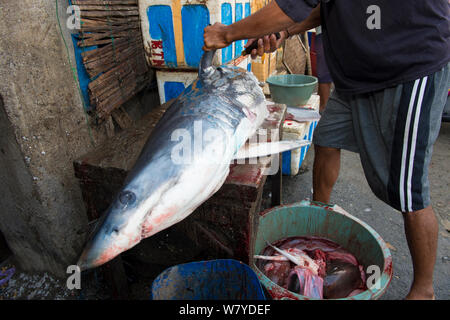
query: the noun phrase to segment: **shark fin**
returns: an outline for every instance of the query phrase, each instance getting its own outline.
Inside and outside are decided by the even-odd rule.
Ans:
[[[311,142],[306,140],[286,140],[282,141],[270,142],[256,143],[252,143],[246,144],[238,150],[233,159],[234,160],[253,158],[260,157],[268,156],[274,154],[278,154],[287,151],[300,148],[311,144]]]

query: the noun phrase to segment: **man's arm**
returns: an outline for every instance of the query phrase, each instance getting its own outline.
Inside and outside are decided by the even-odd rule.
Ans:
[[[307,19],[299,23],[296,23],[292,25],[287,28],[287,32],[289,36],[296,34],[305,32],[309,30],[317,27],[321,25],[320,3],[316,8],[313,9]]]
[[[272,52],[276,50],[287,36],[305,32],[320,25],[321,24],[320,11],[320,4],[315,8],[311,12],[307,18],[301,22],[296,23],[287,15],[283,11],[278,5],[276,1],[272,1],[266,6],[250,16],[233,24],[228,26],[218,23],[205,28],[204,37],[204,45],[203,49],[206,51],[223,48],[229,46],[232,42],[243,39],[251,39],[246,46],[247,47],[259,37],[258,48],[252,51],[252,56],[261,55],[265,52]],[[280,31],[281,38],[277,40],[273,33]]]
[[[299,23],[295,23],[290,26],[285,30],[280,32],[280,37],[278,40],[275,35],[267,35],[262,38],[256,39],[250,39],[245,46],[246,48],[253,44],[255,40],[258,41],[258,49],[253,49],[251,53],[252,59],[256,58],[256,56],[261,56],[265,53],[273,52],[279,48],[285,39],[293,35],[305,32],[318,26],[321,25],[320,4],[316,8],[312,10],[310,14],[306,19]]]
[[[295,23],[290,17],[283,12],[275,1],[271,1],[268,5],[246,18],[228,26],[219,23],[206,27],[204,33],[204,45],[203,50],[208,51],[214,49],[218,49],[226,47],[235,41],[245,39],[257,38],[284,30]]]

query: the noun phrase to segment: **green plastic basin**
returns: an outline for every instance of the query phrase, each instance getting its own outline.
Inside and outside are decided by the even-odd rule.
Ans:
[[[272,99],[276,103],[286,104],[288,105],[299,106],[307,104],[313,92],[318,81],[317,77],[297,74],[289,74],[287,75],[278,75],[269,77],[266,81],[268,83]]]
[[[391,254],[386,244],[377,232],[365,223],[336,206],[331,206],[315,202],[303,201],[295,204],[279,206],[263,212],[259,218],[253,250],[254,254],[261,254],[266,246],[266,240],[272,243],[283,238],[295,236],[315,236],[327,238],[339,244],[354,255],[363,266],[367,275],[376,281],[368,281],[371,287],[360,294],[339,300],[369,300],[378,299],[386,290],[392,278],[393,272]],[[256,267],[255,261],[251,261],[250,265],[255,271],[260,281],[274,299],[315,300],[287,290],[273,282],[260,270]],[[379,273],[377,278],[373,270],[374,266],[378,267]]]

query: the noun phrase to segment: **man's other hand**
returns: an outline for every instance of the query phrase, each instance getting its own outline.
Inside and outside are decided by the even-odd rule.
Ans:
[[[281,31],[280,33],[280,37],[277,41],[275,34],[268,35],[258,39],[249,39],[245,47],[246,48],[253,44],[256,41],[258,41],[258,48],[251,51],[251,55],[252,59],[254,59],[258,56],[262,56],[264,53],[268,53],[276,51],[281,45],[285,39],[286,39],[287,35],[286,31]]]

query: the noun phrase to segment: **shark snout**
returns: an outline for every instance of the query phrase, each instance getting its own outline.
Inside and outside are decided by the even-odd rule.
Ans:
[[[141,238],[137,232],[130,232],[117,226],[108,226],[110,227],[103,226],[88,242],[79,259],[77,264],[81,270],[85,270],[97,267],[113,259],[123,252],[134,246],[140,242]]]

